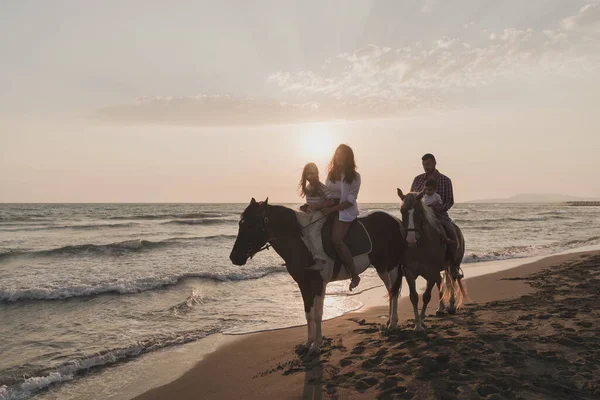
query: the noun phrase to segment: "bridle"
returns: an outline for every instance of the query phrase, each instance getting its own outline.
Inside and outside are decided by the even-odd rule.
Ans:
[[[410,228],[406,227],[405,229],[406,233],[405,238],[406,241],[407,235],[410,232],[415,232],[416,239],[418,242],[419,237],[420,237],[424,222],[422,220],[418,227]],[[404,214],[405,211],[407,215],[410,210],[403,210],[401,207],[401,212]],[[414,223],[414,214],[413,216],[413,225]],[[416,210],[413,206],[412,210]],[[409,224],[408,220],[407,222],[407,226]]]
[[[268,249],[273,246],[271,246],[270,242],[275,240],[275,238],[270,236],[268,232],[267,226],[268,220],[267,210],[266,206],[262,218],[261,233],[268,238],[267,239],[266,244],[260,248],[256,250],[251,249],[247,252],[246,256],[251,259],[258,253]]]

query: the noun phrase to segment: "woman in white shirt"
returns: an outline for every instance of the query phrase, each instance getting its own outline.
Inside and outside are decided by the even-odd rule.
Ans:
[[[336,150],[329,166],[329,170],[327,178],[326,185],[331,194],[331,197],[340,199],[339,204],[320,210],[326,215],[332,212],[336,212],[332,233],[332,241],[335,248],[342,260],[349,270],[352,277],[350,285],[350,290],[358,286],[360,279],[352,256],[344,241],[351,224],[358,215],[358,209],[357,198],[361,183],[360,175],[356,170],[354,154],[351,148],[344,144],[340,144]]]

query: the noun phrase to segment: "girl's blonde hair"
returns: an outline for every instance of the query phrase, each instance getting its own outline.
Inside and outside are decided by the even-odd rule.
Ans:
[[[319,171],[317,166],[314,162],[309,162],[304,166],[301,178],[299,185],[299,193],[302,198],[306,197],[308,195],[316,195],[321,194],[322,190],[320,186],[308,188],[307,185],[307,174],[308,170],[312,169],[316,170],[318,176]]]

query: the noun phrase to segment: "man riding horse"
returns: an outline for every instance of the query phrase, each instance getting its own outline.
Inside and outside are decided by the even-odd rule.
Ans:
[[[437,163],[434,154],[427,153],[422,158],[422,162],[424,173],[419,175],[414,178],[411,188],[411,192],[421,192],[425,190],[426,182],[433,180],[437,183],[437,192],[442,200],[442,204],[433,203],[430,206],[434,212],[444,229],[448,238],[452,242],[456,243],[457,238],[453,223],[448,214],[448,210],[453,206],[454,202],[452,182],[450,178],[440,173],[436,167]],[[463,274],[459,269],[454,261],[455,257],[456,245],[448,245],[448,256],[453,272],[454,278],[463,278]]]

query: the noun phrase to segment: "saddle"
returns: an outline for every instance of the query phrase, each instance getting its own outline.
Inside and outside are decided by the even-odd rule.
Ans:
[[[360,216],[352,222],[348,232],[344,241],[351,253],[353,257],[369,254],[372,250],[372,244],[370,236],[364,226],[360,221]],[[321,234],[322,238],[323,248],[328,257],[335,260],[339,259],[332,242],[332,229],[335,216],[333,213],[328,218],[322,229]]]

